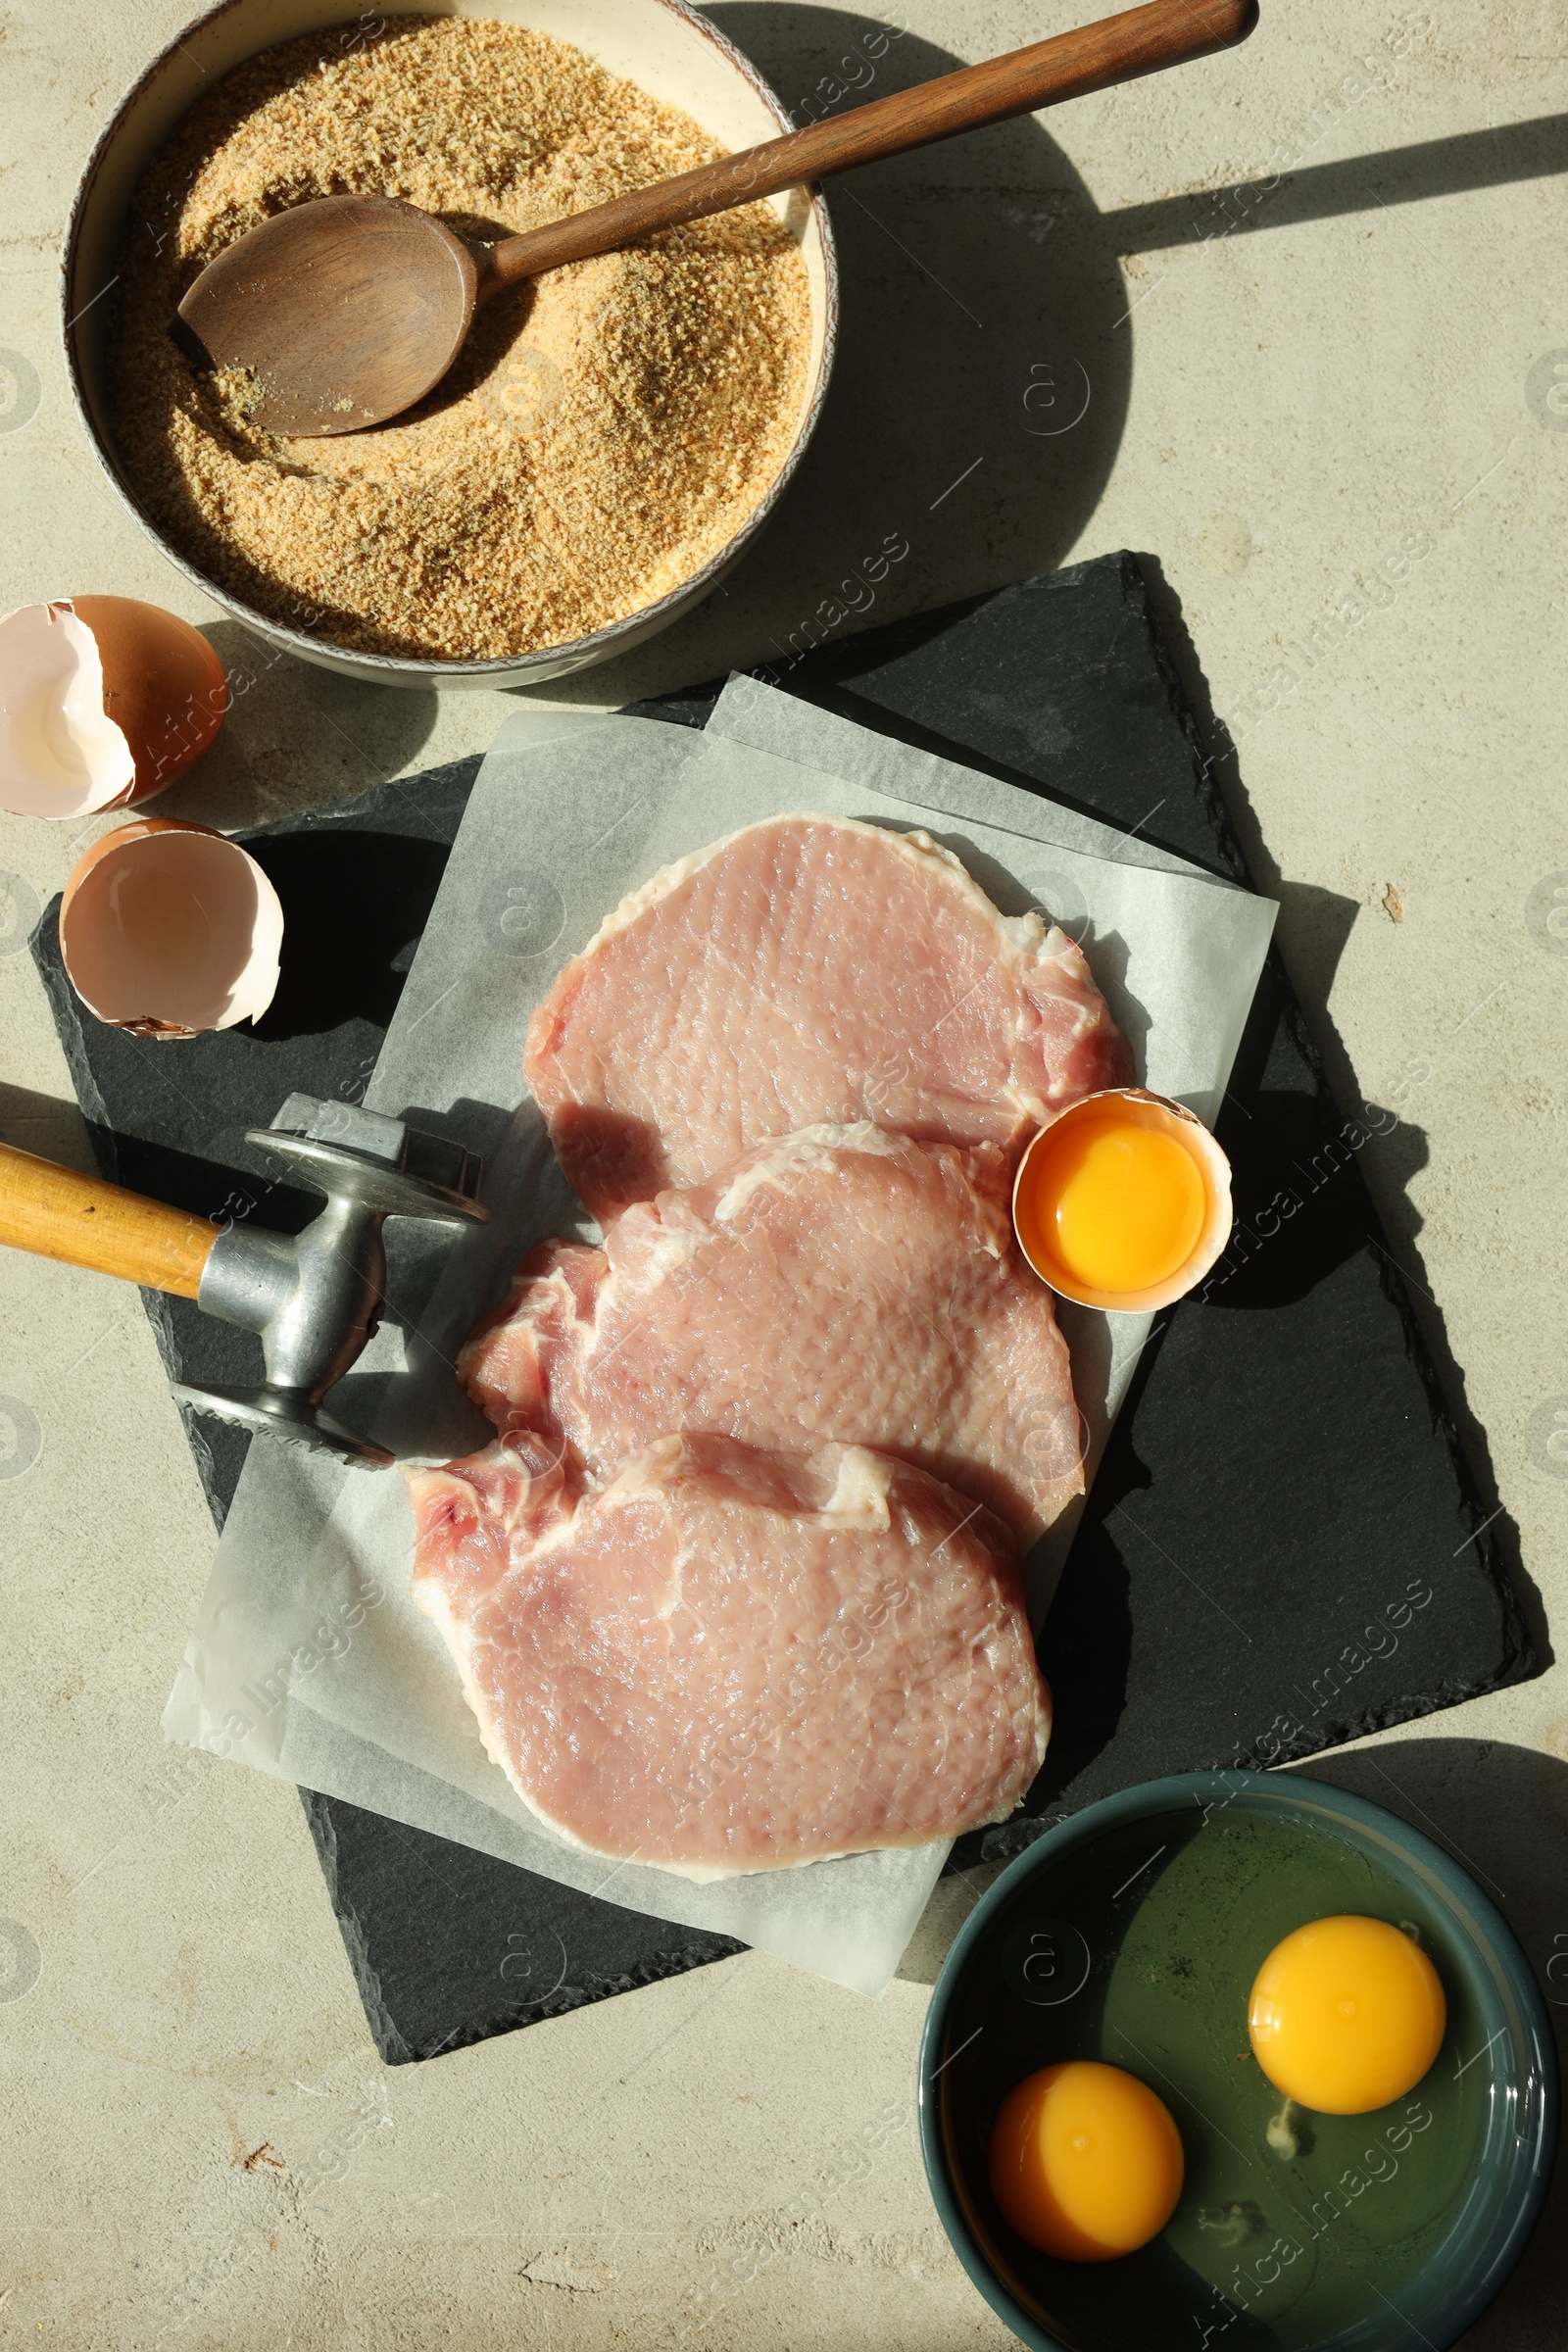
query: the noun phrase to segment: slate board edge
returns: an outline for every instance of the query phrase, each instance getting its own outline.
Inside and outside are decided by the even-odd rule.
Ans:
[[[46,906],[29,940],[33,962],[48,997],[55,1028],[68,1063],[76,1099],[88,1131],[88,1141],[100,1174],[111,1183],[121,1180],[116,1135],[81,1044],[82,1028],[75,1012],[72,986],[50,945],[57,937],[61,898],[58,894]],[[216,1487],[212,1454],[198,1415],[180,1402],[177,1407],[205,1497],[220,1534],[224,1515]],[[167,1376],[172,1382],[182,1376],[169,1305],[163,1293],[137,1286]]]
[[[1471,1539],[1497,1594],[1508,1655],[1494,1678],[1473,1689],[1456,1690],[1444,1703],[1450,1705],[1529,1679],[1541,1669],[1534,1639],[1522,1610],[1477,1479],[1445,1397],[1437,1367],[1400,1274],[1386,1255],[1380,1255],[1378,1270],[1383,1291],[1399,1315],[1405,1348],[1426,1392],[1433,1429],[1446,1443],[1471,1521]],[[1256,889],[1218,780],[1222,755],[1207,745],[1161,630],[1148,574],[1138,555],[1122,550],[1119,560],[1124,581],[1135,582],[1153,659],[1163,682],[1173,716],[1188,741],[1195,769],[1195,787],[1209,816],[1221,855],[1249,889]],[[1407,1696],[1370,1709],[1351,1727],[1282,1753],[1275,1762],[1295,1762],[1437,1710]],[[1270,947],[1286,1021],[1325,1102],[1340,1108],[1323,1060],[1276,941]],[[1373,1218],[1382,1220],[1369,1193]]]
[[[579,1971],[582,1984],[561,1985],[538,2001],[499,2005],[489,2017],[456,2029],[432,2042],[412,2042],[392,2019],[359,1916],[340,1884],[336,1810],[358,1810],[302,1786],[298,1791],[367,2021],[381,2058],[390,2065],[421,2062],[677,1976],[736,1955],[750,1947],[732,1938],[711,1936],[697,1944],[653,1955],[638,1968],[606,1978]]]

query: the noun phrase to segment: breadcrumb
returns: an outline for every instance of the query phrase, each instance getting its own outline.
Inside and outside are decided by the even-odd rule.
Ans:
[[[168,331],[179,301],[201,269],[236,237],[287,207],[329,193],[377,192],[401,197],[484,241],[536,226],[713,159],[723,150],[694,122],[545,34],[484,20],[399,17],[368,35],[355,28],[286,41],[247,62],[193,107],[145,172],[129,208],[110,363],[118,445],[129,481],[152,520],[214,582],[269,617],[297,624],[304,611],[323,637],[358,650],[418,659],[498,660],[566,643],[638,612],[703,567],[754,512],[793,446],[806,389],[811,319],[806,268],[794,240],[769,208],[758,204],[551,273],[488,303],[448,379],[407,416],[367,433],[281,441],[250,421],[257,386],[242,371],[197,372]]]

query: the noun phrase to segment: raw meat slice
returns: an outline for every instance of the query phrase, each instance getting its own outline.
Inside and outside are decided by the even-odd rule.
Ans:
[[[924,1139],[1013,1147],[1049,1115],[1096,1089],[1132,1082],[1132,1056],[1072,940],[1032,913],[1005,919],[956,858],[921,831],[903,835],[854,820],[796,814],[762,820],[666,868],[625,901],[564,970],[530,1021],[524,1066],[565,1174],[593,1214],[602,1220],[631,1201],[703,1181],[760,1142],[816,1124],[872,1120]]]
[[[858,1447],[825,1446],[808,1455],[756,1451],[719,1437],[666,1437],[631,1459],[604,1492],[587,1494],[536,1436],[524,1432],[442,1472],[409,1472],[417,1521],[414,1595],[445,1631],[488,1751],[534,1813],[586,1848],[701,1878],[777,1868],[874,1847],[924,1843],[1007,1817],[1039,1768],[1049,1732],[1049,1696],[1038,1673],[1011,1544],[1000,1523],[921,1471]]]
[[[760,1147],[711,1182],[630,1207],[610,1226],[604,1250],[553,1242],[524,1259],[505,1306],[469,1340],[458,1362],[465,1384],[498,1428],[533,1427],[560,1442],[599,1480],[666,1431],[725,1434],[755,1446],[806,1450],[828,1440],[890,1450],[991,1507],[1027,1544],[1083,1489],[1082,1445],[1067,1354],[1046,1288],[1024,1263],[1011,1235],[1005,1159],[1000,1149],[923,1145],[865,1123],[820,1128]]]

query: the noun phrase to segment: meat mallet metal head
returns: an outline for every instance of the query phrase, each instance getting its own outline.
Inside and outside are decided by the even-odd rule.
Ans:
[[[387,1269],[382,1228],[388,1215],[457,1226],[488,1216],[476,1200],[479,1166],[459,1147],[355,1105],[292,1094],[268,1129],[248,1131],[246,1141],[286,1164],[295,1177],[326,1195],[325,1207],[293,1238],[236,1222],[220,1232],[202,1272],[196,1302],[209,1314],[260,1334],[267,1379],[251,1388],[172,1383],[175,1397],[197,1409],[362,1463],[387,1465],[394,1457],[325,1414],[320,1398],[354,1364],[379,1322]]]
[[[322,1397],[357,1360],[381,1317],[386,1270],[382,1226],[389,1215],[457,1227],[488,1218],[477,1199],[481,1167],[462,1147],[352,1104],[293,1094],[268,1129],[250,1131],[246,1138],[326,1198],[321,1212],[295,1237],[232,1221],[224,1227],[0,1145],[0,1243],[119,1276],[196,1301],[209,1314],[261,1335],[266,1377],[250,1388],[172,1383],[173,1395],[192,1407],[349,1460],[385,1466],[392,1454],[342,1426],[322,1409]]]

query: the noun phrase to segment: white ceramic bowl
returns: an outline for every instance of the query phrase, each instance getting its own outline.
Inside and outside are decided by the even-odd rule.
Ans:
[[[483,661],[416,661],[333,646],[266,617],[210,580],[171,544],[140,507],[120,466],[110,427],[106,362],[111,307],[104,299],[113,280],[129,199],[151,157],[203,89],[259,51],[306,32],[354,23],[362,14],[361,0],[221,0],[162,50],[116,109],[86,165],[72,210],[62,255],[62,318],[72,392],[91,445],[121,497],[174,568],[244,626],[310,662],[364,680],[426,687],[508,686],[541,682],[603,662],[665,628],[707,596],[767,520],[804,453],[822,409],[836,344],[838,305],[837,256],[821,193],[793,191],[771,201],[800,243],[809,281],[813,326],[807,389],[792,449],[773,483],[746,523],[700,570],[657,602],[590,635],[529,655]],[[438,14],[505,21],[564,40],[663,102],[686,111],[730,150],[757,144],[791,127],[780,102],[748,59],[683,0],[378,0],[378,15]]]

